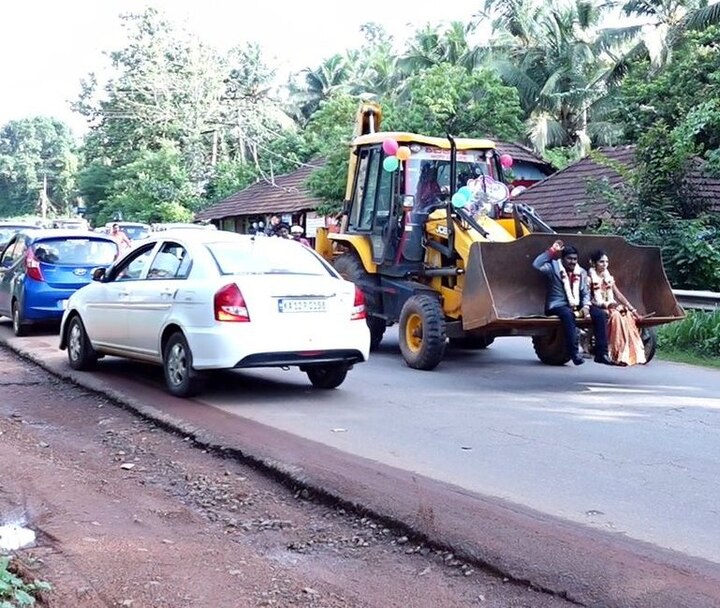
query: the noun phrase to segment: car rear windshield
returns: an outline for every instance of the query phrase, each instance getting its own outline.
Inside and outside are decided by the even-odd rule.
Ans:
[[[104,240],[87,238],[75,238],[69,237],[48,239],[36,242],[33,247],[35,257],[42,263],[61,265],[79,265],[108,266],[113,262],[118,252],[117,245],[113,242]]]
[[[226,275],[239,274],[302,274],[307,275],[334,276],[329,268],[310,250],[294,243],[285,242],[275,237],[264,237],[266,238],[239,241],[210,243],[206,245],[216,261],[221,273]]]

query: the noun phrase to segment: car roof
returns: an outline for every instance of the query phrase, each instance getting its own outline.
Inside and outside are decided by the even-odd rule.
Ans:
[[[8,228],[31,229],[40,229],[40,227],[36,225],[28,223],[16,222],[4,221],[0,221],[0,228]]]
[[[97,240],[103,240],[111,242],[115,242],[111,237],[95,232],[82,230],[64,229],[41,229],[32,231],[32,234],[28,235],[33,241],[56,238],[91,238]]]
[[[254,242],[261,243],[265,246],[276,246],[271,243],[275,243],[279,246],[297,246],[304,247],[292,239],[284,239],[276,237],[270,237],[242,234],[230,231],[216,230],[202,230],[175,228],[175,229],[163,231],[151,234],[150,238],[145,240],[145,243],[169,240],[175,240],[187,243],[207,244],[240,242],[243,243],[249,243]]]
[[[181,239],[190,242],[216,242],[231,241],[239,239],[252,239],[254,237],[233,232],[218,230],[199,230],[195,228],[187,227],[175,227],[170,229],[152,233],[148,240],[152,241],[172,239]]]

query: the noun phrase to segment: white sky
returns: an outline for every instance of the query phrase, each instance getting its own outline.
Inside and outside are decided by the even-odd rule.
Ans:
[[[468,21],[485,3],[481,0],[365,0],[345,2],[334,0],[0,0],[0,125],[10,120],[36,115],[54,116],[68,122],[77,131],[82,130],[82,118],[72,113],[69,102],[78,98],[80,80],[92,70],[101,74],[107,64],[102,52],[123,47],[123,34],[118,15],[129,12],[140,12],[147,6],[154,6],[176,21],[184,22],[207,43],[222,49],[249,41],[257,41],[265,51],[266,62],[285,70],[317,65],[324,57],[358,45],[361,40],[359,25],[371,21],[380,23],[401,42],[413,31],[408,27],[454,20]]]

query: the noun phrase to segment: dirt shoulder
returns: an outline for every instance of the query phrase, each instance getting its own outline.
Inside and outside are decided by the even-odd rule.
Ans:
[[[249,606],[392,607],[483,606],[549,608],[571,605],[562,599],[541,593],[465,564],[448,553],[421,545],[369,518],[319,503],[312,495],[283,486],[241,463],[206,453],[182,436],[174,435],[136,417],[102,397],[56,378],[0,347],[0,520],[22,520],[39,535],[36,546],[19,551],[17,557],[29,574],[54,585],[42,601],[52,608],[96,606],[235,608]]]

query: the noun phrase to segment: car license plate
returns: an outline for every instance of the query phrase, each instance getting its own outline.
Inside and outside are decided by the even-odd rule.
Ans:
[[[278,309],[280,313],[326,312],[326,301],[322,299],[286,298],[278,299]]]

